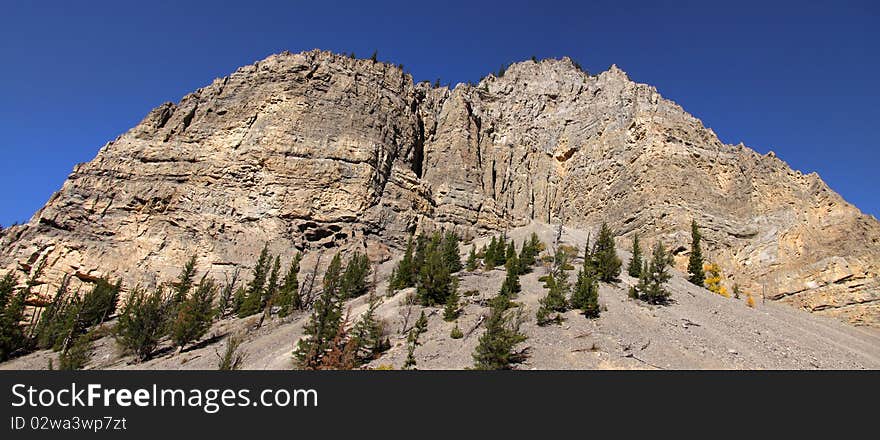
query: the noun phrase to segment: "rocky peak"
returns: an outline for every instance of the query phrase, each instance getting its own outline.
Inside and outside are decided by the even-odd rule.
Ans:
[[[609,69],[601,74],[609,77],[627,81],[630,81],[629,76],[615,64],[612,64]]]

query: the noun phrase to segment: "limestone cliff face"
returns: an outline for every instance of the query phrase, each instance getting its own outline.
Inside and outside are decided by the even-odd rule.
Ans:
[[[624,235],[623,244],[636,232],[650,241],[662,240],[676,251],[679,268],[685,269],[690,239],[688,226],[692,218],[704,226],[709,258],[720,263],[730,277],[748,291],[822,313],[834,314],[856,323],[880,324],[880,284],[877,277],[880,260],[880,223],[844,201],[815,174],[805,175],[793,170],[771,153],[763,156],[746,147],[722,144],[711,130],[674,103],[661,97],[653,87],[634,83],[616,66],[592,78],[579,71],[568,59],[521,63],[511,66],[500,79],[490,75],[476,87],[458,87],[444,103],[436,128],[426,139],[425,181],[438,203],[434,218],[498,228],[504,218],[515,223],[533,220],[590,228],[606,221]]]
[[[402,237],[414,227],[426,198],[411,164],[416,148],[422,144],[418,112],[420,96],[410,78],[395,67],[362,60],[351,60],[321,51],[296,55],[280,54],[243,68],[187,96],[176,105],[168,103],[152,111],[139,125],[103,147],[93,161],[77,166],[62,188],[28,225],[7,232],[2,245],[5,261],[15,260],[28,271],[45,257],[49,263],[45,277],[56,278],[63,272],[78,272],[83,279],[114,272],[135,283],[168,280],[186,255],[197,254],[202,271],[225,272],[237,263],[249,263],[266,241],[275,253],[290,255],[297,249],[317,249],[389,236]],[[158,272],[159,280],[149,278]]]
[[[490,74],[475,86],[459,85],[452,90],[416,83],[396,66],[313,51],[300,54],[279,54],[243,68],[180,100],[153,110],[139,125],[102,148],[93,162],[78,165],[58,193],[27,224],[6,230],[0,242],[2,268],[28,272],[46,260],[45,281],[52,282],[65,273],[77,273],[83,280],[109,273],[146,285],[171,279],[191,253],[198,255],[201,267],[222,279],[237,263],[249,264],[266,241],[274,252],[306,251],[307,260],[338,247],[366,249],[374,259],[386,258],[412,230],[452,227],[470,236],[535,221],[593,228],[605,220],[620,233],[622,247],[636,231],[647,241],[663,240],[675,250],[681,268],[686,264],[691,218],[703,225],[708,257],[720,263],[729,278],[751,292],[858,323],[880,326],[880,223],[844,201],[815,174],[802,175],[771,154],[763,156],[741,145],[725,145],[697,119],[647,85],[633,83],[617,66],[594,77],[583,72],[567,59],[513,64],[500,79]]]

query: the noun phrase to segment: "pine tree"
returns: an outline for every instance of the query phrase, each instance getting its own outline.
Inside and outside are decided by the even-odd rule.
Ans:
[[[299,310],[303,308],[302,299],[299,291],[298,276],[302,255],[298,252],[292,259],[289,267],[278,293],[278,299],[275,303],[280,307],[279,316],[283,317],[288,315],[295,310]]]
[[[357,364],[357,340],[348,336],[347,325],[349,318],[347,313],[345,318],[339,322],[335,335],[329,345],[329,349],[326,353],[318,362],[316,369],[325,370],[353,370]]]
[[[257,295],[253,292],[247,292],[246,290],[242,290],[243,293],[240,304],[237,310],[237,317],[242,318],[256,314],[260,311],[260,299],[261,295]]]
[[[123,348],[135,354],[139,362],[147,359],[153,354],[166,330],[167,309],[170,305],[159,288],[150,292],[139,289],[135,289],[129,296],[121,312],[115,329],[117,340]]]
[[[572,307],[582,310],[585,316],[591,318],[595,318],[599,317],[600,311],[598,301],[598,282],[582,269],[578,274],[571,300]]]
[[[262,303],[268,275],[271,268],[270,266],[272,259],[268,252],[268,244],[265,245],[260,254],[253,270],[253,278],[247,287],[245,296],[237,312],[239,317],[244,317],[252,315],[262,310]]]
[[[556,252],[550,270],[550,276],[555,278],[556,284],[561,284],[567,293],[569,286],[567,276],[565,272],[569,266],[571,267],[570,263],[571,255],[560,247]]]
[[[450,231],[444,235],[443,242],[443,254],[450,273],[454,273],[459,271],[463,268],[460,260],[459,237],[454,232]]]
[[[499,295],[511,298],[513,297],[521,291],[521,286],[519,280],[519,265],[515,253],[512,257],[507,259],[505,264],[506,270],[506,275],[500,290]]]
[[[513,260],[514,262],[517,258],[517,254],[515,249],[515,245],[513,240],[511,240],[506,249],[505,256],[505,263],[507,266],[507,262]],[[518,272],[519,267],[518,265],[515,267]]]
[[[79,307],[73,304],[78,297],[69,297],[68,292],[70,277],[66,274],[62,279],[52,301],[40,315],[40,319],[34,332],[36,341],[36,347],[44,349],[54,348],[57,346],[59,350],[64,338],[71,333],[67,324],[74,325],[76,318],[67,310]],[[3,287],[0,287],[0,295],[2,295]],[[0,305],[0,312],[4,308]],[[0,298],[0,303],[2,303],[2,298]]]
[[[501,234],[500,238],[496,243],[496,248],[494,252],[495,257],[496,261],[496,265],[505,265],[507,260],[507,248],[508,250],[507,242],[507,238],[505,234]]]
[[[434,241],[429,239],[421,233],[416,238],[415,251],[413,259],[411,278],[413,283],[409,286],[416,286],[418,283],[421,271],[427,260],[430,244]]]
[[[540,251],[539,247],[542,245],[538,239],[536,234],[533,232],[529,240],[524,240],[521,249],[518,259],[520,267],[520,273],[525,274],[531,272],[532,268],[536,262],[536,257]]]
[[[522,274],[530,273],[535,262],[534,254],[529,247],[529,242],[524,239],[521,245],[519,254],[516,257],[519,266],[517,271]]]
[[[627,269],[629,276],[636,278],[639,278],[641,274],[642,264],[642,254],[638,235],[636,234],[633,239],[632,250],[632,256]]]
[[[733,290],[733,294],[735,299],[740,299],[741,291],[740,287],[738,284],[734,284]]]
[[[412,236],[407,240],[407,245],[405,253],[403,257],[395,268],[394,275],[391,279],[390,284],[390,288],[393,290],[397,290],[416,285],[413,276],[415,272],[414,267],[414,244]]]
[[[346,299],[358,297],[366,293],[368,289],[367,282],[367,277],[370,271],[370,264],[369,259],[366,255],[359,252],[355,252],[350,259],[342,276],[340,288],[340,298],[344,300]]]
[[[540,240],[538,236],[535,232],[532,232],[529,239],[529,247],[532,251],[533,256],[537,256],[540,252],[544,250],[544,244]]]
[[[416,366],[417,362],[415,358],[414,353],[415,349],[418,344],[414,329],[411,329],[408,334],[407,341],[407,357],[403,366],[403,370],[414,370]]]
[[[456,321],[456,323],[451,331],[450,336],[450,338],[455,339],[459,339],[463,338],[463,334]]]
[[[271,271],[264,289],[261,302],[261,310],[267,306],[270,302],[275,299],[279,288],[280,268],[280,256],[275,256]]]
[[[445,305],[444,310],[444,314],[443,319],[450,322],[456,320],[461,312],[460,303],[460,296],[455,288],[448,296]]]
[[[628,297],[635,299],[643,299],[641,293],[647,289],[650,282],[650,270],[648,262],[644,260],[640,274],[639,281],[636,286],[630,286]]]
[[[218,301],[216,314],[220,319],[227,317],[229,312],[230,307],[235,308],[234,301],[234,295],[240,272],[240,268],[236,267],[232,274],[232,276],[224,286],[220,293]]]
[[[7,360],[17,351],[25,347],[27,341],[20,323],[22,321],[25,309],[25,303],[28,292],[28,289],[15,289],[17,281],[14,275],[11,272],[6,274],[0,283],[0,319],[0,361]]]
[[[376,311],[381,302],[381,298],[371,294],[367,311],[362,315],[360,319],[355,325],[352,332],[352,337],[355,341],[356,351],[356,357],[362,364],[376,358],[382,353],[390,348],[390,342],[384,334],[384,324],[376,318]]]
[[[642,291],[646,291],[650,282],[650,278],[651,272],[650,267],[648,261],[644,261],[639,281],[635,289],[635,295],[631,295],[636,299],[643,299],[641,293]]]
[[[93,345],[90,333],[78,335],[68,349],[62,352],[59,358],[59,370],[80,370],[84,368],[90,360],[92,355],[92,347]]]
[[[52,303],[43,311],[34,333],[32,333],[29,344],[33,344],[42,349],[51,349],[55,351],[66,350],[79,334],[83,332],[85,328],[80,319],[80,312],[82,308],[82,296],[77,293],[66,295],[66,288],[67,277],[65,276]],[[24,293],[28,289],[22,289]],[[1,338],[3,332],[0,332]]]
[[[337,252],[332,259],[324,275],[322,282],[323,290],[329,292],[334,300],[338,298],[341,285],[341,276],[342,270],[341,255]]]
[[[688,270],[689,275],[688,280],[693,284],[702,287],[704,286],[705,279],[705,275],[703,267],[704,264],[701,247],[701,236],[697,222],[693,219],[692,224],[692,240],[691,251],[689,259]]]
[[[50,348],[56,351],[62,351],[60,362],[62,369],[81,368],[79,361],[87,362],[87,351],[82,338],[88,327],[102,323],[116,311],[121,283],[112,284],[104,278],[97,280],[90,291],[83,295],[76,293],[67,295],[69,277],[65,276],[51,304],[41,315],[34,336],[38,348]],[[158,318],[157,333],[161,337],[167,317],[163,315]],[[125,326],[124,318],[120,317],[116,330]]]
[[[321,359],[329,348],[332,342],[336,337],[342,317],[342,309],[339,295],[341,264],[341,258],[338,252],[332,260],[325,273],[323,281],[323,290],[315,302],[313,312],[304,328],[304,337],[299,340],[294,354],[301,369],[319,369]]]
[[[486,249],[484,257],[484,262],[485,270],[488,271],[493,270],[498,263],[496,254],[497,248],[497,241],[494,235]]]
[[[247,298],[247,289],[243,286],[239,286],[235,291],[232,300],[232,313],[236,315],[243,316],[245,315],[240,315],[240,311],[244,305]]]
[[[196,257],[194,254],[185,264],[180,274],[176,283],[174,283],[172,290],[172,304],[175,306],[182,303],[186,298],[193,285],[195,273]]]
[[[408,334],[407,340],[408,346],[408,354],[403,369],[415,369],[416,361],[414,354],[415,348],[420,345],[419,339],[420,335],[426,332],[428,323],[427,318],[423,311],[422,311],[418,320]]]
[[[562,317],[560,314],[568,310],[568,303],[566,299],[570,291],[570,286],[565,268],[568,264],[569,254],[559,247],[555,254],[554,260],[546,279],[546,285],[548,289],[547,295],[540,300],[536,316],[538,324],[543,326],[552,323],[562,323]]]
[[[477,266],[477,258],[475,250],[477,246],[473,245],[475,246],[471,246],[471,250],[470,250],[466,264],[466,271],[472,272],[476,270]]]
[[[613,282],[617,280],[620,273],[622,263],[616,253],[613,233],[606,223],[602,223],[593,254],[593,258],[595,262],[599,280],[605,282]]]
[[[18,281],[16,277],[12,271],[8,271],[0,280],[0,310],[4,309],[9,301],[9,300],[13,298]]]
[[[550,277],[548,280],[549,289],[547,295],[539,301],[539,307],[536,313],[537,324],[543,326],[552,323],[562,323],[562,317],[560,314],[568,310],[568,304],[566,297],[565,284],[560,285],[555,277]],[[563,277],[566,274],[562,272]]]
[[[246,355],[245,353],[240,350],[240,347],[244,341],[244,338],[240,335],[233,335],[228,337],[225,350],[223,355],[215,351],[218,358],[218,370],[224,371],[239,370],[242,368]]]
[[[424,310],[422,310],[419,317],[414,325],[413,329],[416,331],[416,336],[419,336],[427,331],[428,323],[427,317],[424,312]]]
[[[79,302],[80,308],[78,312],[76,325],[77,329],[76,333],[84,332],[88,327],[102,323],[111,315],[116,311],[119,294],[121,287],[121,280],[115,284],[111,284],[109,280],[102,278],[97,281],[92,289],[84,295]]]
[[[640,297],[638,289],[636,286],[630,286],[630,287],[628,291],[628,297],[634,299],[639,299]]]
[[[639,283],[640,298],[652,304],[667,304],[670,293],[665,289],[664,285],[671,277],[666,268],[672,264],[672,256],[665,249],[662,243],[658,242],[654,249],[647,275],[643,275],[643,281]]]
[[[417,293],[421,304],[431,306],[445,303],[451,291],[453,283],[453,279],[450,273],[442,252],[431,245],[425,263],[421,269],[417,289]]]
[[[510,369],[512,365],[523,361],[525,356],[514,352],[515,346],[527,339],[520,331],[521,317],[520,311],[511,314],[508,310],[511,305],[509,299],[503,295],[499,295],[490,303],[490,313],[485,325],[486,329],[481,337],[473,355],[474,363],[474,369],[481,370],[497,370]]]
[[[183,347],[190,343],[198,340],[207,333],[210,328],[213,318],[212,304],[217,291],[217,284],[205,274],[197,286],[194,292],[179,305],[176,318],[172,323],[170,335],[174,346]]]
[[[85,330],[85,324],[82,318],[83,301],[80,295],[74,294],[66,303],[61,312],[53,320],[48,326],[49,331],[51,332],[48,336],[52,342],[51,348],[55,351],[64,351],[68,349],[70,344],[74,342],[75,338]]]

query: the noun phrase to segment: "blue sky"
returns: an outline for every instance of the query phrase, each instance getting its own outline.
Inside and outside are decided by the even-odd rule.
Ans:
[[[140,121],[154,107],[165,101],[176,101],[189,92],[271,53],[319,48],[367,56],[377,49],[381,60],[404,64],[417,80],[475,81],[504,63],[525,59],[570,56],[595,73],[615,62],[636,81],[652,84],[716,131],[725,143],[743,142],[762,153],[773,150],[796,170],[819,173],[831,187],[864,211],[880,218],[880,197],[876,182],[880,151],[877,140],[880,94],[877,79],[880,66],[880,6],[875,2],[749,2],[630,2],[607,1],[585,2],[420,2],[248,1],[226,6],[217,1],[0,1],[0,225],[26,221],[59,188],[76,163],[91,160],[100,147]]]

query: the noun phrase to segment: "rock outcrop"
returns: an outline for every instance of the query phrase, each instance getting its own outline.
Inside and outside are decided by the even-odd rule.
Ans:
[[[67,272],[85,280],[111,274],[125,278],[127,284],[153,284],[171,279],[190,255],[198,255],[201,269],[223,279],[236,265],[251,262],[266,242],[275,253],[307,252],[304,266],[336,248],[365,248],[374,260],[384,261],[415,230],[452,227],[469,236],[537,221],[590,229],[605,221],[620,233],[619,245],[626,245],[634,232],[649,242],[660,239],[675,250],[678,266],[686,266],[691,218],[704,226],[706,253],[725,270],[729,284],[738,283],[744,290],[859,324],[880,325],[880,224],[835,194],[817,175],[794,171],[772,153],[763,156],[742,145],[725,145],[697,119],[647,85],[634,83],[617,66],[592,77],[568,59],[514,63],[500,78],[490,74],[476,85],[460,84],[451,90],[417,82],[396,66],[316,51],[298,54],[282,53],[243,68],[181,99],[153,110],[140,124],[103,147],[92,162],[77,165],[61,189],[27,224],[7,229],[0,238],[0,268],[31,273],[44,262],[41,279],[51,285]]]

